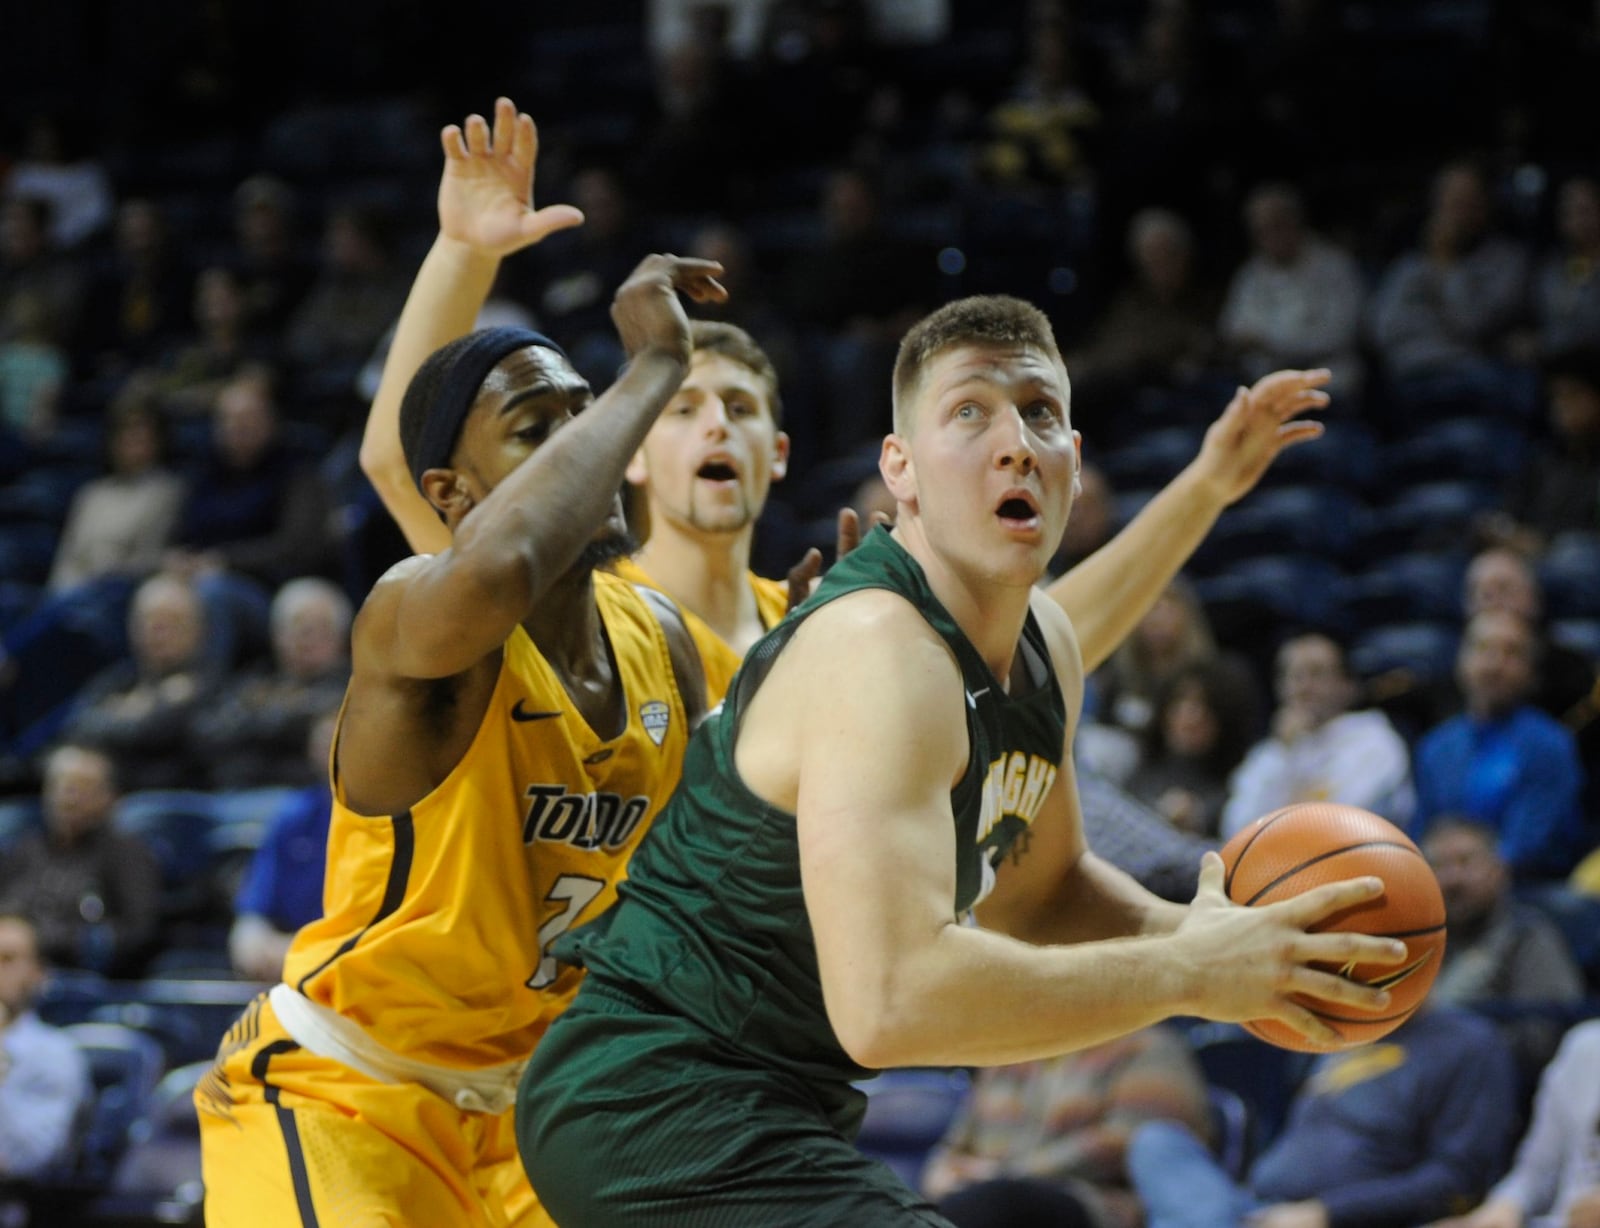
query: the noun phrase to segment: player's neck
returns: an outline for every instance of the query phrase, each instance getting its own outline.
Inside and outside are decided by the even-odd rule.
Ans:
[[[921,565],[930,588],[984,660],[997,679],[1008,682],[1029,608],[1033,586],[1002,585],[987,577],[972,574],[953,566],[950,559],[931,547],[916,525],[895,528],[895,536]]]
[[[609,668],[602,625],[594,594],[592,572],[563,577],[552,586],[522,624],[538,651],[565,682],[592,677]]]
[[[702,533],[673,524],[662,519],[655,521],[651,535],[634,559],[664,593],[706,622],[723,638],[733,644],[744,637],[741,633],[753,624],[759,629],[760,617],[748,575],[753,526],[731,533]]]

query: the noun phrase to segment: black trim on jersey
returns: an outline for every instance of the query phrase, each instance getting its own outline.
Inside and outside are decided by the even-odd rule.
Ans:
[[[252,1060],[251,1074],[262,1085],[267,1102],[273,1106],[284,1138],[297,1207],[303,1228],[320,1228],[311,1194],[307,1168],[294,1111],[286,1108],[280,1102],[281,1090],[267,1079],[267,1069],[272,1057],[300,1049],[300,1045],[291,1039],[273,1041],[261,1049]]]
[[[368,930],[381,922],[397,910],[404,896],[414,855],[414,824],[410,809],[392,817],[394,836],[394,853],[382,900],[376,913],[368,924],[344,942],[325,960],[297,983],[296,990],[304,994],[307,983],[324,971],[337,959],[355,947]]]

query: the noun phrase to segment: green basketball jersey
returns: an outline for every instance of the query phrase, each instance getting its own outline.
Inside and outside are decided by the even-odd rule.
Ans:
[[[870,1074],[845,1055],[826,1016],[812,934],[803,899],[795,816],[763,802],[746,787],[735,768],[734,750],[741,714],[788,640],[806,617],[831,600],[865,588],[883,588],[904,595],[952,648],[963,674],[971,749],[969,767],[951,793],[958,872],[951,917],[967,913],[993,880],[993,866],[1036,815],[1058,772],[1065,736],[1064,704],[1040,629],[1030,612],[1020,652],[1038,685],[1011,699],[929,587],[920,566],[882,527],[830,571],[811,598],[754,645],[722,705],[691,738],[680,786],[633,858],[616,907],[595,923],[564,936],[554,948],[559,958],[588,967],[586,993],[613,990],[695,1020],[737,1058],[783,1069],[805,1080],[834,1112],[851,1098],[847,1084]]]

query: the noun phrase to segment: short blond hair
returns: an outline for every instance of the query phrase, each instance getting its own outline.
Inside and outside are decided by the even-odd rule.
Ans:
[[[1062,362],[1050,321],[1040,309],[1025,301],[1005,294],[964,297],[942,306],[911,327],[899,346],[893,376],[893,419],[895,432],[903,434],[910,422],[904,408],[910,401],[920,377],[931,360],[947,350],[963,345],[1026,346],[1041,350],[1058,364]]]

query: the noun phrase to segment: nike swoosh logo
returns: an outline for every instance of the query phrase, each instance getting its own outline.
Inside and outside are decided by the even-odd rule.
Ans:
[[[514,704],[510,714],[513,720],[519,722],[528,722],[562,716],[562,710],[544,711],[529,711],[524,706],[525,701],[520,699]]]
[[[975,709],[977,705],[976,702],[978,698],[988,693],[991,688],[985,687],[975,692],[971,691],[966,691],[966,697],[970,708]]]

